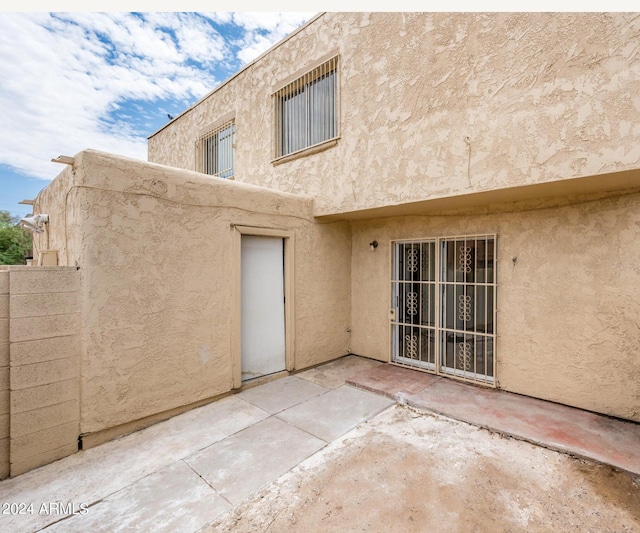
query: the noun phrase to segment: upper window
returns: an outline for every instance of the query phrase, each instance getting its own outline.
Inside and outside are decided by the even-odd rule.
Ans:
[[[337,111],[337,69],[338,57],[336,56],[315,68],[279,90],[275,93],[276,119],[276,158],[285,156],[338,137]]]
[[[235,157],[235,135],[236,129],[234,119],[224,123],[208,132],[200,137],[197,143],[196,148],[198,164],[198,171],[207,174],[223,178],[229,178],[234,175]]]

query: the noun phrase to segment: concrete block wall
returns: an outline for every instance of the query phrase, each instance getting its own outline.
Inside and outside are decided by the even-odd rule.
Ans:
[[[73,267],[10,267],[8,283],[8,313],[10,405],[8,426],[10,475],[15,476],[78,451],[79,421],[79,393],[80,273]]]
[[[8,477],[10,471],[9,452],[9,415],[10,411],[9,382],[9,272],[6,268],[0,271],[0,480]]]

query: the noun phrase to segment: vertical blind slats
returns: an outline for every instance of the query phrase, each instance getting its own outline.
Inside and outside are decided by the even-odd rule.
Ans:
[[[234,176],[235,158],[235,138],[236,130],[234,121],[230,121],[218,127],[201,137],[198,142],[200,155],[199,170],[203,173],[219,177],[228,178]]]
[[[297,79],[275,93],[277,126],[276,139],[276,157],[281,157],[337,137],[336,105],[337,57],[335,57]]]

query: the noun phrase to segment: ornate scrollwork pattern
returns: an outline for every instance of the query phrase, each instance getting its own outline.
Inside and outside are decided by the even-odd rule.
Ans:
[[[407,314],[411,316],[415,316],[418,311],[418,296],[417,292],[407,292],[406,298]]]
[[[471,272],[472,266],[471,247],[462,245],[459,249],[459,271],[463,273],[467,273]]]
[[[471,296],[462,294],[459,297],[459,320],[466,322],[471,319]]]
[[[418,268],[418,260],[419,250],[416,248],[410,248],[407,253],[407,267],[408,271],[412,273],[417,272]]]
[[[417,335],[405,335],[406,346],[407,356],[412,359],[415,359],[417,356],[417,352],[418,344]]]
[[[458,351],[458,367],[466,371],[471,370],[472,348],[471,343],[467,342],[463,342],[459,344]]]

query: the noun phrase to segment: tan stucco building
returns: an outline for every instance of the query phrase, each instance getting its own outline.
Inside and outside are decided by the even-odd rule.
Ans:
[[[47,236],[36,236],[37,248],[57,249],[60,265],[77,266],[81,272],[78,351],[79,429],[87,446],[237,389],[248,379],[284,370],[298,370],[351,353],[640,422],[640,245],[640,20],[634,14],[568,13],[323,13],[285,39],[149,138],[149,163],[89,150],[76,154],[74,161],[35,201],[35,212],[50,214]]]

